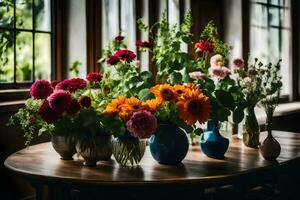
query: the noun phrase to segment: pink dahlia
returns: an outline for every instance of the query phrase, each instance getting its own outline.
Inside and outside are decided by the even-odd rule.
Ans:
[[[94,83],[99,82],[102,80],[102,74],[98,72],[92,72],[88,74],[87,73],[86,79],[89,81]]]
[[[136,41],[136,46],[139,47],[149,48],[150,46],[150,42],[146,41]]]
[[[90,97],[86,96],[82,96],[79,98],[79,102],[81,106],[88,108],[91,106],[91,101]]]
[[[58,90],[50,95],[47,100],[49,101],[49,106],[55,111],[59,113],[62,113],[68,109],[72,100],[70,93],[63,90]]]
[[[59,82],[60,84],[60,81],[58,80],[53,80],[52,82],[51,80],[51,85],[54,89]]]
[[[68,91],[72,93],[79,89],[84,89],[86,86],[86,81],[84,79],[78,78],[70,78],[72,79],[67,79],[62,81],[56,85],[56,89],[61,90],[63,90]]]
[[[223,57],[219,54],[217,54],[213,56],[210,58],[210,66],[213,67],[221,67],[223,62]]]
[[[189,77],[195,80],[203,80],[204,79],[206,75],[203,73],[199,71],[197,71],[189,73]]]
[[[114,55],[118,57],[122,60],[124,60],[129,63],[133,61],[134,60],[136,56],[135,53],[129,50],[125,49],[120,49],[122,50],[118,50],[117,53],[116,51]]]
[[[30,95],[36,99],[44,99],[48,97],[49,95],[53,93],[53,89],[48,81],[44,80],[36,80],[32,85],[30,89]]]
[[[58,120],[58,119],[61,115],[61,114],[53,110],[50,106],[48,101],[46,99],[43,104],[41,106],[38,111],[42,119],[48,123],[52,123]]]
[[[211,42],[205,41],[199,41],[201,42],[197,42],[195,45],[195,48],[200,50],[202,52],[210,52],[210,53],[214,52],[214,46]]]
[[[119,35],[115,37],[115,40],[120,41],[124,40],[124,36],[120,35]]]
[[[156,131],[157,125],[157,120],[154,115],[151,112],[143,110],[141,111],[135,112],[130,119],[126,122],[127,129],[134,137],[139,138],[146,138]]]
[[[221,80],[228,76],[231,72],[229,68],[228,70],[228,68],[223,66],[224,67],[212,67],[209,69],[211,74],[215,76],[216,77]]]
[[[107,59],[106,63],[107,61],[107,64],[114,65],[116,65],[120,60],[120,58],[118,56],[112,55]]]
[[[67,110],[67,113],[71,115],[73,115],[77,113],[79,111],[81,107],[79,103],[76,99],[72,99],[72,100]]]

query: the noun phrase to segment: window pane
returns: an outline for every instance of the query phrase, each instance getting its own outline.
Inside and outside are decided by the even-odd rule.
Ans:
[[[16,0],[16,27],[19,28],[32,29],[32,0]]]
[[[102,0],[102,22],[103,26],[102,37],[102,41],[109,41],[119,34],[119,24],[118,5],[118,0]],[[103,48],[105,48],[106,44],[106,42],[103,43]]]
[[[269,9],[270,15],[270,25],[277,26],[279,26],[279,21],[280,17],[279,14],[279,10],[278,8],[274,8],[270,7]]]
[[[35,29],[45,31],[50,31],[51,29],[51,1],[49,0],[35,0]]]
[[[0,0],[0,27],[13,27],[14,19],[13,20],[14,14],[13,8],[14,4],[13,0]]]
[[[38,33],[36,33],[35,36],[35,79],[43,79],[50,80],[51,74],[51,39],[50,34]]]
[[[13,44],[14,46],[13,39],[13,32],[5,31],[1,31],[0,29],[0,82],[13,82],[14,64],[14,53],[13,48],[14,50]]]
[[[28,32],[21,32],[17,35],[16,42],[16,55],[17,61],[16,59],[17,75],[17,82],[31,81],[32,79],[32,55],[33,51],[32,46],[33,48],[32,39],[32,33]]]
[[[135,1],[133,0],[121,0],[121,30],[123,31],[123,35],[126,37],[126,41],[129,49],[133,50],[134,52],[136,49],[135,43],[136,39],[136,30],[135,23],[136,25],[135,6]]]
[[[253,25],[267,27],[267,11],[266,7],[259,4],[252,4],[251,9],[251,24]]]

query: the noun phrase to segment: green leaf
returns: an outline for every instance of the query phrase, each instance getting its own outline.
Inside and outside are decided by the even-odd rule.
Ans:
[[[172,72],[169,77],[168,80],[169,83],[174,84],[178,84],[182,83],[182,77],[181,73],[177,72]]]
[[[154,98],[154,96],[150,91],[150,89],[146,88],[144,89],[142,89],[138,94],[138,96],[141,101],[146,101],[146,100]]]
[[[231,110],[233,110],[235,108],[235,104],[233,96],[229,92],[222,90],[216,90],[215,93],[216,97],[220,103]]]
[[[229,120],[228,119],[229,114],[230,116],[230,112],[227,108],[223,107],[220,107],[217,112],[217,116],[219,121],[221,122]]]
[[[243,120],[244,116],[244,112],[243,109],[239,108],[238,108],[234,110],[233,115],[233,122],[238,124],[239,123]]]
[[[194,131],[195,134],[199,136],[203,133],[203,129],[201,128],[196,128]]]

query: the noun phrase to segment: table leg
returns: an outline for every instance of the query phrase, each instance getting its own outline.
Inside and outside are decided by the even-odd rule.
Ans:
[[[67,186],[58,185],[54,184],[49,184],[48,187],[48,200],[67,200],[71,199],[71,189]]]
[[[33,182],[32,185],[33,186],[35,190],[36,200],[43,200],[44,198],[44,196],[43,185],[39,183],[35,182]]]

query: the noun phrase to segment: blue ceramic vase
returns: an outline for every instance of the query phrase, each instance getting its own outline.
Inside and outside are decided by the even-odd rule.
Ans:
[[[171,124],[160,124],[158,127],[157,131],[150,137],[149,141],[150,151],[154,159],[161,164],[172,165],[180,164],[181,162],[185,157],[188,151],[189,146],[189,142],[187,137],[185,133],[178,126]]]
[[[224,154],[225,154],[228,148],[229,144],[229,140],[221,135],[219,131],[219,121],[209,120],[207,126],[207,131],[203,133],[203,134],[200,139],[200,146],[203,153],[209,157],[214,158],[220,159],[224,158]]]

